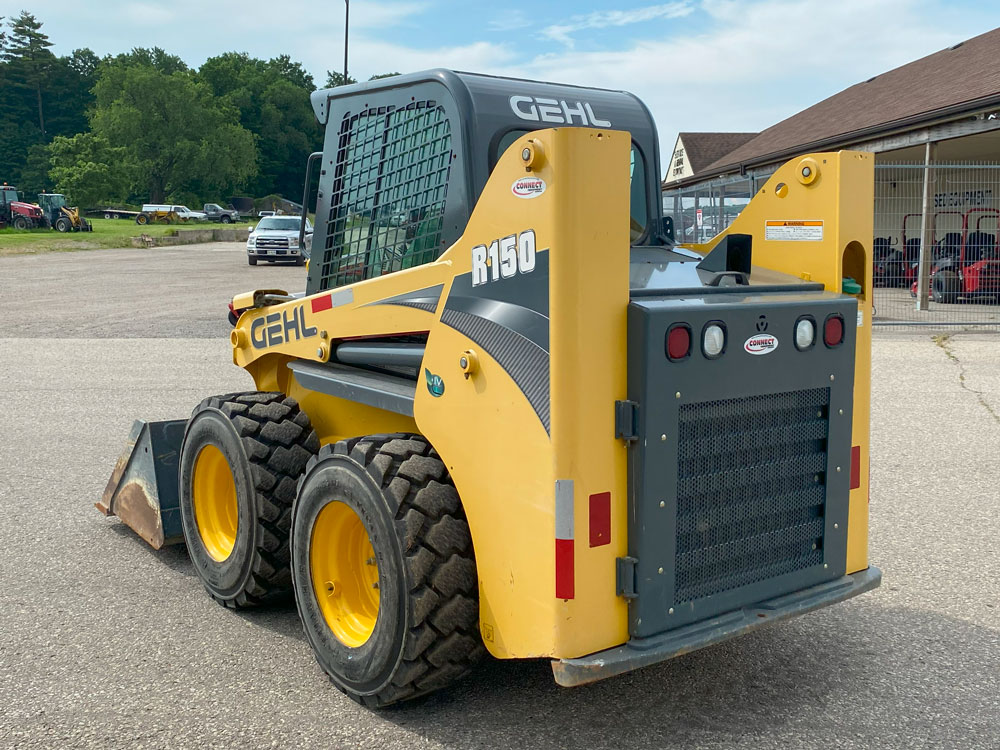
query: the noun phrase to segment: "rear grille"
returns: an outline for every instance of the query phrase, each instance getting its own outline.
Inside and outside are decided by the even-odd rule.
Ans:
[[[830,389],[820,388],[790,392],[702,402],[680,406],[679,417],[675,602],[680,605],[822,563]]]

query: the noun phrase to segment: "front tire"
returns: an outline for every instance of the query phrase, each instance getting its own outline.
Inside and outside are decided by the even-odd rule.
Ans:
[[[289,534],[296,483],[305,466],[320,447],[307,415],[299,410],[297,403],[282,393],[253,392],[208,398],[196,407],[186,429],[181,449],[179,499],[183,533],[195,570],[213,599],[227,607],[246,607],[287,599],[290,593]]]
[[[137,215],[135,220],[138,225],[145,225],[149,223],[149,215],[142,213]]]
[[[257,258],[252,256],[248,256],[248,264],[251,266],[256,266],[258,261],[258,259]]]
[[[223,215],[221,218],[221,223],[226,224],[230,224],[232,220],[231,219],[228,215]]]
[[[948,270],[940,270],[931,278],[931,285],[932,299],[936,302],[950,304],[957,302],[961,286],[961,281],[958,275],[954,271]]]
[[[357,438],[326,446],[311,461],[299,484],[292,522],[292,575],[299,614],[316,658],[336,686],[354,700],[371,708],[382,707],[438,690],[464,676],[484,653],[478,629],[478,582],[470,533],[456,490],[441,459],[422,436],[399,434]]]
[[[23,230],[28,228],[28,224],[27,220],[23,217],[18,216],[14,218],[12,225],[15,229]]]
[[[66,217],[61,217],[56,221],[55,226],[56,230],[61,233],[65,233],[70,231],[72,227],[71,222]]]

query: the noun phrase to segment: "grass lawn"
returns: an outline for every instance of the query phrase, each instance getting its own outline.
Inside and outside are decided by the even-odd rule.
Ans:
[[[248,226],[249,222],[225,225],[208,222],[194,222],[173,225],[157,224],[141,226],[130,220],[94,218],[89,220],[93,226],[93,232],[60,233],[52,229],[19,230],[11,228],[0,229],[0,256],[110,248],[131,247],[131,238],[144,234],[155,236],[167,235],[178,229],[227,228],[240,228]]]

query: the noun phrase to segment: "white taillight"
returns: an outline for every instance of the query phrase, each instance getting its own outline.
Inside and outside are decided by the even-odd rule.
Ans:
[[[795,339],[796,347],[800,350],[804,350],[810,348],[813,344],[815,340],[815,326],[812,320],[804,318],[797,322],[795,330]]]
[[[712,324],[706,327],[703,336],[703,350],[705,355],[710,358],[718,357],[723,351],[725,344],[725,333],[721,326]]]

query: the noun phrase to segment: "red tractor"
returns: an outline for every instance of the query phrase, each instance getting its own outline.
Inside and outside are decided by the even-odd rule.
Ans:
[[[11,226],[17,229],[32,229],[43,225],[43,215],[40,207],[20,201],[16,188],[3,183],[0,187],[0,228]]]
[[[931,270],[930,287],[932,298],[935,302],[954,303],[962,299],[992,299],[1000,301],[1000,216],[1000,210],[991,208],[971,208],[963,216],[961,234],[949,231],[936,244],[934,250],[934,263]],[[917,296],[917,281],[913,280],[911,287],[911,296]],[[974,231],[969,231],[974,218]]]

